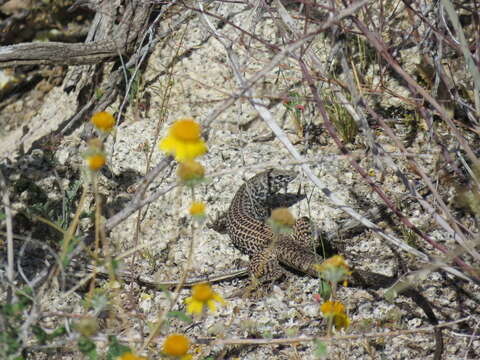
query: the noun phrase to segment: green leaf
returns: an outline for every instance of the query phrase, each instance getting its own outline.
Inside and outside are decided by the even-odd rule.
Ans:
[[[90,308],[90,307],[94,309],[96,313],[99,313],[104,310],[108,308],[109,304],[109,299],[104,290],[102,289],[95,289],[93,299],[92,297],[91,302],[88,302],[88,300],[84,300],[84,305],[86,308]]]
[[[49,340],[53,340],[54,338],[59,337],[66,334],[67,332],[65,327],[63,325],[52,332],[49,336]]]
[[[32,325],[32,331],[34,335],[35,335],[37,339],[42,345],[46,344],[48,337],[48,335],[40,326],[36,325]]]
[[[66,196],[68,200],[73,200],[77,194],[82,184],[82,181],[78,180],[72,184],[71,188],[67,189],[65,193]]]
[[[174,318],[176,318],[187,323],[192,323],[193,321],[192,319],[183,312],[179,311],[171,311],[167,313],[167,317]]]
[[[106,360],[115,360],[120,356],[127,352],[131,351],[129,347],[119,343],[117,338],[115,337],[117,336],[109,336],[109,347],[106,356]]]
[[[330,285],[327,281],[323,280],[322,280],[320,284],[319,293],[321,297],[324,301],[328,301],[330,299],[332,292],[331,286]]]
[[[273,338],[273,334],[272,334],[271,330],[264,330],[261,335],[263,336],[261,337],[267,339],[271,339]]]
[[[112,258],[111,262],[111,266],[114,273],[115,272],[119,270],[121,263],[121,262]]]
[[[71,260],[70,255],[76,247],[77,243],[78,245],[79,240],[77,237],[73,236],[69,241],[70,241],[67,248],[66,254],[62,260],[62,263],[64,268],[68,267],[69,263]],[[64,238],[62,241],[62,247],[63,249],[63,244]]]
[[[326,343],[317,339],[316,339],[313,341],[314,345],[314,356],[319,359],[326,359],[328,354],[327,347]]]
[[[89,359],[94,360],[98,359],[97,358],[96,345],[93,341],[86,337],[82,336],[83,337],[80,337],[77,343],[79,349],[82,354],[86,355]]]
[[[98,88],[95,89],[95,94],[96,100],[100,100],[104,93],[104,91],[102,89]]]
[[[27,306],[33,303],[32,299],[33,293],[32,289],[30,287],[26,286],[27,287],[22,288],[22,290],[16,292],[16,296],[18,297],[18,303],[22,308],[23,309]]]
[[[170,302],[173,300],[169,290],[168,289],[165,285],[160,284],[158,287],[159,290],[165,293],[165,294],[167,298]]]
[[[8,355],[11,355],[16,353],[20,350],[22,343],[22,342],[19,338],[18,334],[17,329],[8,329],[8,330],[1,333],[0,334],[0,344],[2,347],[2,351]],[[17,358],[20,359],[24,359],[21,356]]]

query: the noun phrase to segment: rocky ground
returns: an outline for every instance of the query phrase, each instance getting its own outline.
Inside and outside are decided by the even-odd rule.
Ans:
[[[156,146],[174,120],[191,116],[203,126],[209,150],[202,160],[209,180],[196,190],[196,199],[207,203],[208,223],[227,210],[231,199],[244,180],[269,167],[298,170],[299,175],[289,189],[295,192],[300,185],[308,197],[291,209],[296,217],[309,216],[321,231],[334,233],[349,216],[307,177],[302,166],[307,166],[338,199],[361,214],[383,202],[348,161],[350,157],[356,158],[374,184],[378,185],[416,227],[457,255],[463,253],[457,242],[407,190],[394,167],[374,156],[366,129],[343,141],[351,155],[343,155],[326,128],[297,60],[300,52],[296,48],[270,68],[276,53],[272,48],[280,48],[304,31],[305,10],[293,1],[283,4],[293,23],[289,24],[278,1],[264,8],[243,3],[213,2],[204,5],[209,15],[199,13],[200,3],[174,5],[161,19],[157,34],[169,34],[156,44],[130,90],[105,109],[117,115],[126,97],[128,104],[115,131],[104,144],[109,166],[99,176],[99,191],[105,203],[103,214],[106,220],[126,207],[148,171],[166,157]],[[2,109],[0,120],[9,124],[1,139],[3,167],[13,208],[16,257],[32,279],[54,262],[54,257],[40,243],[55,251],[60,235],[49,226],[31,219],[38,213],[55,223],[70,221],[78,203],[80,184],[87,181],[82,154],[86,148],[87,116],[65,132],[57,130],[78,110],[79,88],[68,94],[58,83],[42,94],[41,101],[34,102],[35,93]],[[195,358],[256,359],[314,359],[316,346],[310,340],[281,345],[200,345],[202,339],[275,338],[325,336],[326,324],[318,309],[319,280],[292,273],[260,300],[240,297],[237,290],[248,285],[248,279],[230,279],[214,284],[214,289],[228,300],[228,305],[188,325],[173,319],[161,334],[180,332],[197,341],[193,351]],[[476,235],[475,215],[463,209],[458,199],[459,189],[468,186],[446,164],[441,151],[447,151],[462,167],[457,148],[465,152],[446,123],[435,117],[435,133],[441,137],[444,149],[435,141],[426,121],[415,108],[414,99],[404,81],[385,69],[385,62],[376,60],[371,45],[347,38],[345,44],[351,46],[350,65],[360,70],[362,96],[386,119],[419,168],[429,176],[456,222]],[[192,197],[187,189],[175,187],[110,230],[107,235],[111,256],[119,256],[140,245],[138,250],[122,257],[122,269],[160,281],[177,281],[182,276],[192,237],[192,223],[187,211]],[[328,344],[328,359],[431,359],[435,344],[432,332],[394,333],[430,326],[427,317],[413,301],[401,296],[388,303],[383,296],[385,291],[342,287],[338,293],[352,321],[347,336],[383,332],[388,336],[339,340]],[[444,359],[471,359],[480,358],[478,286],[435,268],[415,285],[432,305],[440,323],[469,318],[444,330]],[[137,349],[161,311],[170,305],[168,293],[134,282],[125,282],[113,291],[109,282],[100,279],[98,287],[119,296],[111,304],[117,315],[102,322],[98,343],[100,349],[107,335],[114,334]],[[350,265],[392,276],[400,269],[432,269],[423,259],[394,247],[374,231],[366,229],[356,236],[337,239]],[[337,92],[348,90],[349,81],[332,38],[333,28],[308,40],[307,65],[317,70],[315,81],[331,117],[344,118],[352,97],[344,104]],[[76,266],[66,270],[66,284],[59,280],[38,291],[37,298],[44,329],[53,329],[65,320],[86,313],[82,299],[88,289],[70,290],[86,276],[87,249],[78,252]],[[204,226],[194,226],[194,254],[187,278],[228,272],[240,265],[236,259],[249,260],[230,244],[228,237]],[[372,118],[368,118],[374,140],[418,189],[424,189],[425,182],[389,134]],[[391,216],[376,223],[386,232],[443,264],[448,258]],[[401,66],[429,86],[419,73],[423,61],[420,42],[406,41],[394,49]],[[75,332],[53,349],[30,353],[30,358],[78,359],[74,344]],[[388,9],[397,29],[381,33],[391,43],[411,28],[409,11],[401,3],[399,9]],[[299,154],[300,161],[271,130],[262,113],[252,105],[250,99],[263,106]],[[472,92],[460,57],[450,57],[450,69],[460,91]],[[93,194],[89,191],[78,235],[85,240],[92,233]],[[176,183],[174,161],[150,185],[147,195]],[[452,109],[461,135],[473,149],[479,142],[474,127]],[[317,8],[307,26],[312,30],[329,17],[325,9]],[[13,123],[11,113],[21,114],[34,103],[38,106],[28,119]],[[250,93],[239,95],[247,80],[263,74],[250,88]],[[172,310],[186,310],[182,300],[191,294],[187,287]],[[437,199],[427,190],[421,198],[436,207]],[[38,241],[21,254],[21,248],[28,236]],[[149,355],[152,360],[160,357],[155,343]],[[478,268],[475,258],[464,255],[465,261]],[[98,86],[99,93],[108,83],[107,75]],[[372,8],[373,19],[379,22],[379,9]],[[433,19],[436,14],[424,10]],[[105,73],[113,69],[107,63]]]

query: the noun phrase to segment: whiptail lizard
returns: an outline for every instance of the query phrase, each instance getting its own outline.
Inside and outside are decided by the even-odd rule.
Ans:
[[[233,244],[240,250],[250,257],[249,271],[258,279],[265,281],[275,280],[283,271],[281,265],[291,268],[314,277],[319,277],[314,265],[321,262],[321,257],[312,250],[312,233],[309,219],[304,217],[297,220],[290,235],[275,234],[270,226],[265,222],[274,207],[277,207],[282,200],[289,206],[296,201],[287,195],[282,199],[277,192],[284,188],[297,176],[297,172],[271,169],[254,176],[242,185],[235,195],[224,220],[227,232]],[[376,289],[390,287],[398,280],[394,277],[390,277],[376,273],[353,269],[349,284],[369,289]],[[438,321],[428,301],[414,289],[403,288],[401,294],[411,298],[421,307],[433,325],[437,325]],[[441,331],[438,327],[435,331],[436,345],[434,359],[441,359],[443,344]]]

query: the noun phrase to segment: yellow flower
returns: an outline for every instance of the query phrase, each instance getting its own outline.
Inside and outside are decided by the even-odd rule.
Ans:
[[[139,356],[136,355],[130,352],[126,352],[117,358],[117,360],[147,360],[147,358]]]
[[[336,283],[343,281],[346,286],[346,280],[349,275],[351,275],[351,272],[343,256],[339,255],[336,255],[326,260],[321,264],[315,266],[316,269],[320,274],[323,279]]]
[[[191,118],[185,118],[177,121],[169,128],[169,135],[162,140],[158,147],[166,153],[174,155],[176,160],[180,162],[193,159],[206,153],[207,149],[206,145],[201,136],[201,130],[200,125]]]
[[[295,224],[295,218],[288,209],[289,208],[277,208],[272,211],[271,215],[271,219],[281,224],[286,226],[291,227]]]
[[[99,112],[94,114],[91,118],[91,121],[96,128],[104,132],[110,132],[113,128],[115,125],[115,119],[110,113],[102,111],[104,112]]]
[[[202,202],[193,202],[191,206],[189,211],[191,216],[203,218],[205,215],[205,204]]]
[[[215,302],[225,305],[225,301],[220,295],[213,291],[210,284],[206,283],[202,283],[193,286],[192,291],[192,296],[184,300],[187,305],[187,313],[202,313],[205,303],[213,313],[216,309]]]
[[[192,358],[192,355],[188,354],[187,353],[189,349],[190,343],[189,339],[185,335],[181,334],[170,334],[165,340],[163,346],[163,352],[167,355],[183,360],[188,360]]]
[[[103,143],[101,139],[97,138],[91,138],[88,143],[88,149],[81,155],[85,160],[87,167],[92,171],[97,171],[103,167],[106,163],[106,157],[103,151]]]
[[[296,219],[291,213],[288,208],[283,207],[279,208],[273,209],[270,217],[266,222],[271,226],[273,231],[277,233],[285,233],[287,234],[292,232],[292,228],[295,223]]]
[[[334,301],[327,301],[321,305],[321,309],[322,313],[326,316],[330,316],[339,314],[345,312],[345,307],[342,303]]]
[[[348,328],[350,324],[350,320],[348,316],[344,313],[334,316],[334,324],[336,329],[339,330],[343,328],[346,329]]]
[[[181,163],[180,164],[177,170],[177,175],[183,183],[184,183],[188,186],[193,186],[197,184],[203,182],[205,173],[205,168],[198,162],[194,160],[187,160]]]
[[[89,169],[93,171],[97,171],[101,169],[106,163],[106,158],[104,154],[99,152],[98,152],[87,156],[86,159],[87,165]]]
[[[349,269],[348,266],[345,261],[344,257],[341,255],[335,255],[327,259],[323,262],[321,266],[330,267],[328,266],[337,267],[341,267],[348,270]]]
[[[333,323],[337,330],[343,328],[348,328],[350,324],[350,320],[345,312],[345,307],[342,303],[335,301],[328,301],[321,305],[321,311],[324,315],[324,316],[328,318],[332,318]]]

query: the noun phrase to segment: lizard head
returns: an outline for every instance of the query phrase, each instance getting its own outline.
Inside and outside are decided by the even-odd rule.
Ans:
[[[267,188],[271,194],[275,193],[284,188],[292,181],[295,179],[298,174],[297,172],[293,171],[282,170],[276,169],[270,169],[265,171]]]
[[[286,187],[291,181],[295,179],[298,174],[294,171],[281,170],[277,169],[270,169],[258,174],[252,178],[247,182],[247,187],[249,192],[252,196],[252,198],[259,202],[265,202],[271,195],[276,193],[280,190]]]

